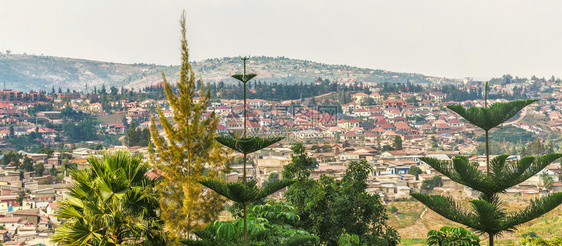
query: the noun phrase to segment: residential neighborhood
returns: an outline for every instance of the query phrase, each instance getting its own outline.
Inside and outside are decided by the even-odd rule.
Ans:
[[[384,202],[410,198],[411,192],[447,194],[477,198],[478,192],[454,182],[422,161],[420,157],[432,157],[450,163],[455,156],[464,155],[480,169],[485,170],[486,163],[480,148],[484,142],[477,137],[484,134],[445,106],[456,105],[484,107],[483,99],[449,101],[447,95],[437,90],[438,85],[424,85],[422,90],[390,92],[379,84],[364,84],[356,93],[350,92],[351,101],[342,104],[336,96],[336,92],[302,100],[272,101],[254,98],[247,101],[247,122],[243,116],[243,101],[234,99],[214,99],[202,117],[209,117],[212,112],[220,117],[216,130],[219,135],[240,133],[245,127],[251,135],[273,135],[286,137],[283,141],[250,155],[253,165],[247,169],[249,179],[264,183],[274,173],[280,174],[284,166],[291,161],[291,145],[297,142],[303,143],[309,155],[318,163],[312,174],[313,179],[323,175],[338,178],[343,177],[350,162],[365,160],[372,168],[368,181],[368,193],[379,195]],[[148,131],[152,126],[153,118],[160,135],[165,136],[158,119],[162,116],[173,121],[174,113],[167,100],[157,98],[134,101],[123,99],[111,101],[102,93],[43,93],[14,91],[6,89],[0,91],[1,98],[0,107],[0,146],[6,148],[0,157],[3,164],[0,168],[0,234],[4,241],[43,241],[60,222],[55,215],[57,204],[66,194],[66,187],[72,182],[67,173],[69,168],[88,168],[88,158],[103,155],[104,151],[126,150],[130,152],[144,154],[144,160],[148,161],[148,139],[140,140],[136,136],[150,137]],[[528,91],[528,97],[543,98],[505,124],[504,128],[537,138],[544,151],[561,148],[550,140],[559,136],[562,130],[561,84],[554,81],[528,82],[522,84],[492,85],[489,94],[512,93],[514,87],[525,88],[539,85],[540,91]],[[562,191],[560,163],[555,163],[525,182],[511,188],[501,195],[507,200],[527,200]],[[507,161],[516,162],[522,158],[521,149],[529,148],[530,143],[520,141],[507,143],[513,150]],[[225,180],[234,181],[242,179],[243,165],[235,162]],[[69,133],[89,119],[94,123],[88,127],[90,138],[82,138],[84,134],[73,135]],[[460,90],[470,91],[483,85],[472,81],[462,81],[457,84]],[[502,98],[488,100],[488,104],[508,101]],[[19,140],[34,144],[17,145]],[[309,106],[311,99],[321,103]],[[554,182],[546,185],[545,177]],[[420,173],[411,173],[415,169],[420,169]],[[241,156],[232,153],[232,159]],[[103,100],[91,100],[102,96]],[[432,183],[438,177],[439,182]]]

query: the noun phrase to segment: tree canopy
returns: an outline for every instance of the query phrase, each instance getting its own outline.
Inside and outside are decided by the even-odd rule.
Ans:
[[[60,206],[56,212],[56,216],[65,221],[61,226],[57,227],[52,239],[56,243],[67,245],[124,245],[128,244],[147,245],[165,245],[165,240],[162,231],[162,223],[156,211],[158,207],[158,195],[153,191],[158,180],[152,180],[145,175],[150,170],[147,164],[142,163],[142,155],[131,155],[125,152],[116,152],[114,153],[106,153],[100,158],[90,157],[88,160],[92,168],[83,170],[71,170],[70,174],[74,181],[68,188],[69,196],[60,202]]]
[[[321,243],[328,245],[338,245],[339,238],[345,234],[358,236],[362,244],[373,245],[397,245],[399,238],[396,230],[386,225],[387,215],[379,196],[366,193],[367,184],[366,182],[371,168],[366,161],[356,162],[351,162],[346,173],[340,182],[333,178],[322,175],[318,181],[309,178],[309,170],[314,162],[297,143],[293,148],[294,152],[291,163],[286,165],[283,176],[287,177],[296,176],[298,182],[289,187],[285,194],[287,201],[295,207],[297,215],[301,218],[302,228],[313,234],[319,236]]]

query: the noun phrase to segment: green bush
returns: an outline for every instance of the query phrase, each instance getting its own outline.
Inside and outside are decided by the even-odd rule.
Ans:
[[[480,240],[478,237],[467,230],[461,227],[448,227],[444,226],[439,231],[435,230],[429,231],[427,235],[427,241],[428,245],[449,246],[475,246],[480,245]]]

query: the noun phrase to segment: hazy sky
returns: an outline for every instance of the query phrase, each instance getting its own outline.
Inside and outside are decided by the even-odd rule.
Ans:
[[[179,63],[179,18],[183,9],[187,11],[188,35],[192,60],[230,56],[249,55],[283,56],[332,64],[346,64],[362,67],[449,77],[497,77],[507,73],[519,76],[562,76],[562,1],[476,0],[465,1],[445,0],[441,1],[419,0],[356,1],[352,0],[325,1],[301,0],[176,0],[163,1],[151,0],[39,0],[35,1],[17,0],[1,0],[0,5],[0,46],[15,53],[40,54],[127,63],[143,62],[168,65]]]

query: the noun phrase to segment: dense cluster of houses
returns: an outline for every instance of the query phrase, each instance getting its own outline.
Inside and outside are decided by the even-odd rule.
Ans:
[[[421,92],[383,93],[374,88],[370,93],[358,92],[351,95],[351,102],[341,105],[328,96],[324,101],[326,105],[305,106],[299,101],[268,101],[260,99],[247,99],[246,123],[243,116],[244,108],[242,100],[215,100],[208,108],[208,112],[202,116],[207,118],[213,110],[219,117],[217,134],[225,134],[240,131],[245,127],[253,134],[273,134],[286,136],[286,140],[251,155],[253,165],[247,167],[251,178],[263,183],[273,173],[280,173],[291,158],[290,144],[301,141],[319,165],[310,173],[314,179],[325,174],[337,178],[342,177],[351,161],[367,161],[373,169],[369,178],[368,192],[380,195],[385,201],[408,198],[411,192],[447,193],[477,198],[478,193],[453,182],[437,172],[420,160],[422,156],[448,161],[458,155],[470,155],[470,160],[485,169],[484,157],[473,154],[478,144],[474,139],[477,129],[443,106],[451,104],[461,104],[465,106],[484,106],[484,100],[469,100],[461,102],[446,101],[447,95],[430,89]],[[69,180],[65,178],[57,180],[46,171],[44,176],[38,178],[34,172],[24,173],[22,178],[12,165],[0,167],[0,227],[0,241],[23,241],[42,240],[58,222],[54,215],[57,206],[55,202],[63,197]],[[6,90],[0,92],[3,96],[0,107],[0,140],[11,134],[25,135],[35,132],[41,133],[45,143],[57,145],[56,137],[64,134],[38,123],[39,118],[54,124],[62,124],[61,107],[51,111],[35,112],[34,117],[29,116],[28,109],[43,102],[31,101],[22,102],[23,93]],[[110,104],[121,110],[109,113],[122,115],[123,120],[98,124],[99,131],[112,135],[126,134],[128,125],[134,121],[139,128],[150,128],[150,118],[155,115],[155,108],[162,107],[165,118],[173,118],[173,111],[166,100],[147,100],[140,102],[117,101]],[[559,175],[562,171],[559,164],[552,164],[542,171],[553,177],[555,183],[550,190],[545,189],[541,176],[537,175],[502,194],[508,200],[537,198],[550,192],[562,191]],[[520,121],[513,125],[529,132],[538,133],[545,131],[560,132],[562,128],[562,103],[558,100],[543,100],[529,107],[526,113],[544,115],[548,128]],[[58,101],[65,101],[65,106],[94,115],[106,115],[100,103],[90,103],[77,93],[51,95]],[[63,163],[57,151],[48,158],[46,154],[19,152],[23,155],[32,158],[35,163],[44,163],[46,170],[56,169],[63,170]],[[73,149],[64,164],[74,164],[79,168],[88,168],[87,157],[101,152],[83,148]],[[233,172],[225,176],[228,181],[240,180],[243,169],[242,165],[232,165]],[[442,185],[431,189],[422,189],[422,183],[436,176],[441,176]],[[146,154],[146,148],[136,147],[112,146],[110,150],[125,149]],[[490,92],[508,92],[514,86],[493,86]],[[555,91],[543,96],[561,99],[562,93]],[[421,168],[422,173],[414,176],[408,172],[413,167]],[[508,161],[517,161],[520,156],[510,156]],[[394,149],[397,139],[401,144],[401,149]],[[505,102],[504,98],[487,102]],[[13,134],[8,127],[13,125]]]

